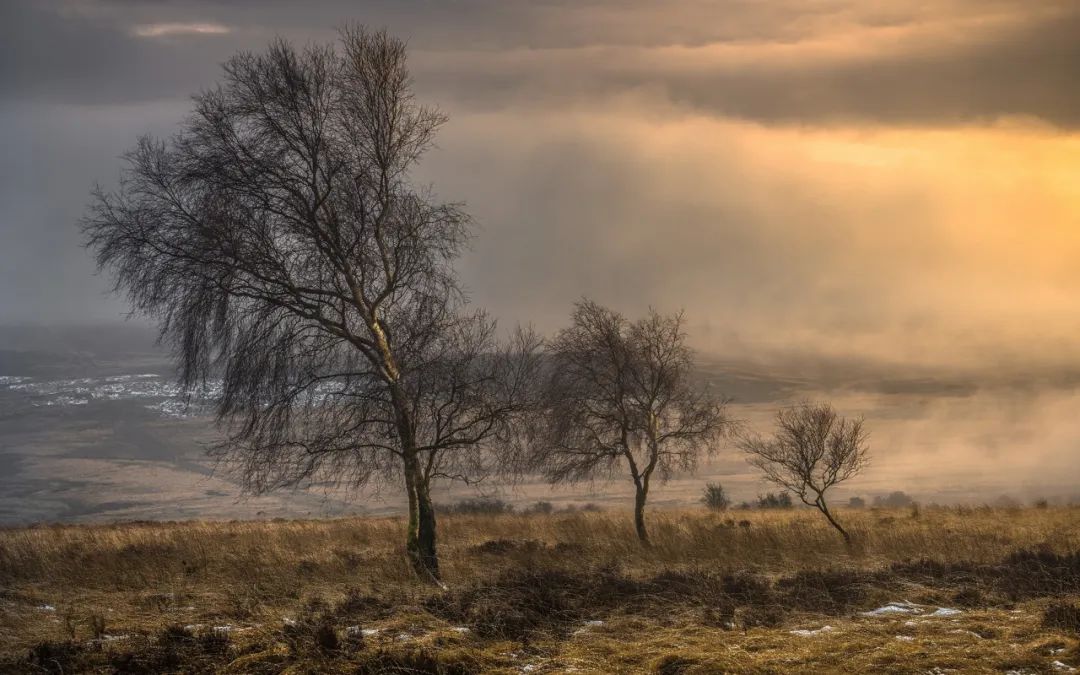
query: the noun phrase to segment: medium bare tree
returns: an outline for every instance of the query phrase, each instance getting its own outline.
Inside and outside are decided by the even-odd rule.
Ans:
[[[178,360],[181,384],[190,389],[219,376],[223,381],[215,412],[227,435],[215,451],[241,470],[246,488],[255,492],[312,483],[358,486],[401,479],[408,498],[407,552],[417,572],[439,579],[431,485],[438,478],[476,479],[495,467],[486,449],[508,437],[537,375],[539,339],[525,330],[503,345],[496,338],[494,322],[480,312],[468,311],[452,266],[468,236],[470,219],[458,205],[442,203],[410,183],[409,174],[446,118],[413,100],[404,43],[386,34],[348,26],[338,44],[296,49],[280,39],[261,54],[241,53],[225,63],[223,84],[194,97],[194,111],[168,142],[143,138],[129,155],[120,188],[114,194],[98,190],[83,229],[101,267],[110,271],[138,311],[155,319]]]
[[[646,317],[633,323],[614,311],[587,300],[575,304],[570,326],[557,334],[550,344],[552,361],[545,389],[545,411],[535,443],[534,460],[551,482],[574,482],[628,471],[635,487],[635,527],[640,541],[649,542],[643,514],[654,474],[665,480],[676,470],[693,470],[701,452],[713,450],[713,445],[729,428],[724,403],[692,382],[693,353],[686,345],[682,313],[664,317],[651,309]]]
[[[826,493],[830,488],[859,474],[868,462],[867,434],[861,419],[851,420],[841,417],[828,403],[816,404],[804,403],[794,407],[781,409],[777,414],[775,434],[768,440],[753,434],[744,434],[738,440],[738,445],[748,456],[748,461],[763,472],[770,482],[797,495],[804,504],[817,508],[850,545],[851,537],[830,511],[826,501]]]

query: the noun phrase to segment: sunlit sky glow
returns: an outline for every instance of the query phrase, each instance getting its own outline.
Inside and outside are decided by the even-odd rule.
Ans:
[[[193,34],[197,35],[204,34],[224,34],[230,32],[228,28],[219,24],[207,23],[152,23],[150,24],[140,24],[133,27],[132,32],[139,37],[159,37],[173,35]]]
[[[573,300],[585,294],[633,313],[647,305],[688,311],[697,345],[706,352],[761,356],[794,353],[946,368],[1057,368],[1075,362],[1080,321],[1080,72],[1080,5],[1070,1],[936,0],[925,2],[830,0],[623,2],[604,0],[284,3],[49,0],[6,3],[0,14],[0,131],[5,149],[0,166],[0,322],[109,320],[124,312],[80,248],[75,226],[93,182],[115,183],[119,156],[141,132],[168,134],[188,107],[187,95],[217,81],[220,62],[240,48],[257,49],[276,34],[302,42],[334,39],[334,27],[349,19],[385,27],[410,40],[418,96],[445,109],[452,118],[418,175],[447,199],[466,201],[482,228],[461,269],[474,300],[509,321],[532,321],[545,331],[559,325]]]

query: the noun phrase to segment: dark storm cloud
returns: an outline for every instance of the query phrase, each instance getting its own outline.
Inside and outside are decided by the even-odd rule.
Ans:
[[[303,40],[332,38],[332,27],[350,19],[385,27],[410,38],[418,80],[425,93],[469,107],[497,107],[520,101],[549,106],[642,89],[712,114],[772,122],[831,123],[850,121],[912,124],[965,123],[1021,114],[1071,128],[1080,122],[1080,4],[938,0],[902,12],[897,3],[754,1],[653,3],[487,0],[443,2],[373,0],[362,3],[143,2],[13,3],[0,10],[0,96],[82,103],[111,103],[186,95],[216,80],[218,64],[238,48],[257,48],[275,33]],[[139,36],[139,27],[213,25],[226,32],[181,31]]]
[[[107,17],[61,13],[47,4],[15,1],[0,7],[0,99],[89,104],[119,103],[170,97],[183,97],[214,81],[219,71],[216,64],[235,49],[235,45],[217,36],[208,36],[193,40],[149,40],[136,37],[124,26]]]

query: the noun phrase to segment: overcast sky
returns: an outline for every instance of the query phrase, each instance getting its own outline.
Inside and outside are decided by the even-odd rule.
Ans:
[[[114,184],[121,154],[143,133],[169,134],[187,110],[189,95],[218,81],[221,62],[238,49],[258,49],[276,34],[298,42],[334,40],[334,27],[350,20],[385,28],[409,40],[418,96],[452,116],[418,176],[446,199],[465,201],[483,228],[461,270],[475,301],[509,322],[532,321],[545,331],[560,325],[573,301],[584,294],[632,313],[650,304],[664,310],[686,308],[697,346],[717,353],[842,355],[899,364],[977,367],[1035,363],[1051,368],[1080,356],[1080,13],[1076,0],[667,0],[659,3],[618,0],[398,0],[337,2],[4,0],[0,13],[0,323],[119,320],[124,311],[81,247],[77,224],[93,183]]]

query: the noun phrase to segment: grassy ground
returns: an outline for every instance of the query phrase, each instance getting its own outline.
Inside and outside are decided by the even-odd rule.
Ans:
[[[446,590],[423,585],[406,572],[400,519],[351,519],[320,521],[141,523],[0,530],[0,672],[548,672],[764,673],[777,672],[1062,672],[1080,662],[1080,509],[935,509],[842,511],[858,542],[849,550],[814,512],[652,512],[652,548],[637,546],[628,514],[615,512],[516,516],[445,516],[439,523]],[[864,615],[891,602],[911,602],[880,614]]]

